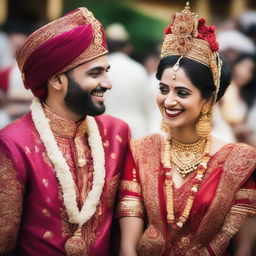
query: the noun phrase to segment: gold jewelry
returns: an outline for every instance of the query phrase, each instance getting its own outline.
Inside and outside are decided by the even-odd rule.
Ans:
[[[174,139],[171,140],[169,144],[170,144],[169,161],[173,162],[178,168],[178,171],[182,176],[184,178],[189,174],[197,169],[198,164],[203,161],[204,156],[206,152],[208,152],[211,145],[209,141],[211,139],[201,138],[195,143],[191,144],[183,144]]]
[[[171,177],[170,160],[168,161],[166,154],[163,160],[164,166],[166,168],[165,173],[165,189],[166,197],[167,219],[167,223],[171,225],[171,227],[175,230],[181,229],[189,218],[190,214],[194,201],[196,195],[200,187],[205,173],[207,169],[207,165],[210,158],[211,138],[209,135],[206,143],[201,162],[197,166],[197,172],[195,178],[192,180],[194,181],[190,191],[190,194],[186,203],[183,211],[180,217],[175,219],[174,209],[173,182]],[[170,148],[166,144],[165,150],[170,150],[171,146]]]
[[[198,15],[190,11],[190,7],[188,1],[183,11],[179,13],[175,13],[174,19],[171,25],[169,25],[165,31],[164,40],[161,51],[161,58],[171,55],[181,56],[177,62],[174,66],[178,65],[175,69],[179,68],[179,62],[182,57],[188,58],[198,62],[210,68],[212,73],[215,87],[215,101],[219,90],[220,83],[220,79],[222,63],[217,51],[219,47],[214,33],[215,28],[213,26],[207,27],[204,19],[198,19]],[[172,79],[176,79],[176,71],[172,78]]]
[[[210,104],[206,104],[202,107],[202,111],[201,116],[196,125],[196,131],[198,135],[199,136],[205,138],[208,136],[211,131],[211,127],[212,111],[212,107],[208,105]]]
[[[176,63],[174,65],[172,69],[172,71],[175,73],[172,75],[172,79],[175,80],[176,78],[176,74],[180,67],[179,65],[180,61],[183,57],[184,56],[180,56]]]
[[[65,244],[65,249],[67,256],[75,256],[73,255],[80,256],[84,256],[86,253],[86,245],[85,241],[82,236],[82,232],[81,227],[79,227],[71,238],[69,238]]]
[[[170,139],[172,136],[172,131],[170,127],[165,124],[163,120],[161,122],[161,130],[168,135],[168,139]]]

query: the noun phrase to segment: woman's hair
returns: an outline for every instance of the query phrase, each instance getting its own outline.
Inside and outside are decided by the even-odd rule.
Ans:
[[[248,108],[251,108],[256,98],[256,77],[255,79],[256,71],[256,57],[254,54],[250,54],[244,53],[245,54],[241,54],[234,62],[231,68],[234,69],[234,67],[242,61],[246,59],[247,59],[251,60],[254,64],[253,75],[251,80],[245,85],[241,88],[241,96],[245,103],[247,104]]]
[[[179,65],[184,71],[195,87],[199,89],[203,98],[207,99],[214,95],[215,90],[215,86],[213,81],[213,77],[210,68],[198,62],[185,57],[180,60]],[[230,83],[231,79],[231,72],[226,62],[223,62],[220,81],[220,86],[217,97],[217,101],[221,99]],[[170,55],[172,56],[167,56],[161,59],[158,67],[156,76],[158,80],[161,80],[162,75],[165,69],[174,66],[180,56],[174,55]]]

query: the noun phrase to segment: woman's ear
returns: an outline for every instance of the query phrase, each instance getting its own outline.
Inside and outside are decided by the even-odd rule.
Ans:
[[[210,97],[209,99],[205,99],[205,103],[204,101],[203,105],[206,105],[209,109],[212,104],[214,100],[214,96]]]
[[[63,74],[57,74],[53,76],[48,80],[48,84],[54,89],[58,91],[63,90],[65,85],[68,83],[66,76],[62,73]]]

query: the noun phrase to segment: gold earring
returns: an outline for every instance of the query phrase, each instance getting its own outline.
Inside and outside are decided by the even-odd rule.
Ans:
[[[208,104],[205,104],[202,109],[201,117],[200,118],[196,125],[196,131],[199,137],[204,137],[204,138],[208,137],[208,136],[211,131],[211,122],[210,124],[211,118],[211,113],[210,108]]]
[[[170,127],[165,124],[163,120],[161,122],[161,130],[165,133],[167,134],[169,139],[172,137],[172,131]]]

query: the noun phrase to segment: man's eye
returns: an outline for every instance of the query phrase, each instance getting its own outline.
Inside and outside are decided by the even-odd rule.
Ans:
[[[94,73],[89,73],[89,75],[93,77],[97,77],[99,74],[99,72],[92,72]]]

